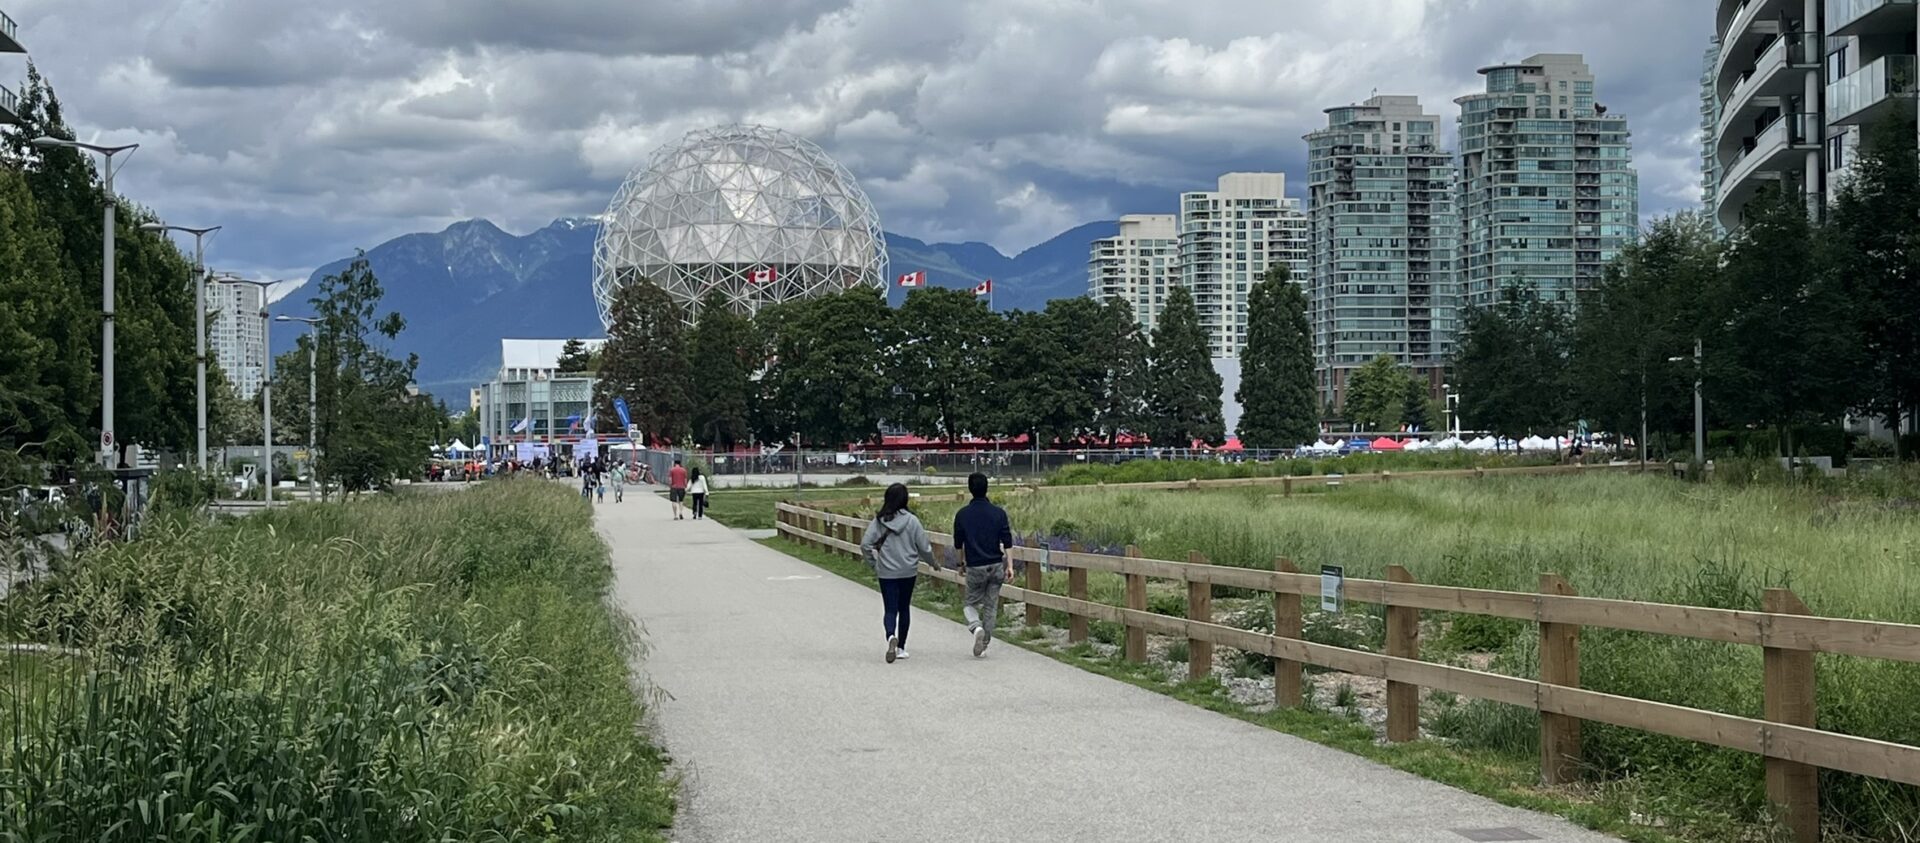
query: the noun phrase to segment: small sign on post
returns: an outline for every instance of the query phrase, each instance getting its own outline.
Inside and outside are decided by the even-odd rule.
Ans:
[[[1338,613],[1342,610],[1344,599],[1344,570],[1342,566],[1323,565],[1321,569],[1321,611]]]

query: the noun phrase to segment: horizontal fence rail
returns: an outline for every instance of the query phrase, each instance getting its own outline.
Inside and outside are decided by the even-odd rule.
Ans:
[[[1387,607],[1387,653],[1374,653],[1314,643],[1301,638],[1300,597],[1320,595],[1320,577],[1296,572],[1291,560],[1277,559],[1273,571],[1211,565],[1197,552],[1186,562],[1141,558],[1132,547],[1125,556],[1017,547],[1008,556],[1027,565],[1024,585],[1007,584],[1002,595],[1027,604],[1026,624],[1038,625],[1040,608],[1061,611],[1070,617],[1069,641],[1084,641],[1089,619],[1126,627],[1125,658],[1144,662],[1146,633],[1184,638],[1190,642],[1189,668],[1195,679],[1209,674],[1213,644],[1264,655],[1274,660],[1276,703],[1289,707],[1301,703],[1301,668],[1306,665],[1388,680],[1388,740],[1413,740],[1418,734],[1418,688],[1426,688],[1533,709],[1542,714],[1542,774],[1549,784],[1574,779],[1579,766],[1579,722],[1593,721],[1759,754],[1766,760],[1767,791],[1799,841],[1818,840],[1817,769],[1828,769],[1920,786],[1920,748],[1815,729],[1813,653],[1828,653],[1920,664],[1920,626],[1813,616],[1790,590],[1768,589],[1763,612],[1580,597],[1559,576],[1543,575],[1540,594],[1417,584],[1403,568],[1392,567],[1389,580],[1345,579],[1345,599]],[[1579,688],[1578,632],[1586,626],[1758,646],[1765,649],[1765,717],[1756,719]],[[1421,610],[1483,615],[1538,623],[1541,636],[1541,679],[1530,679],[1423,661],[1418,658],[1418,614]],[[777,503],[777,531],[788,539],[857,557],[868,518],[837,514],[812,504]],[[1271,635],[1212,622],[1210,607],[1212,585],[1267,592],[1275,597],[1275,632]],[[1188,619],[1146,611],[1146,580],[1176,580],[1188,591]],[[1086,572],[1121,574],[1126,580],[1126,607],[1087,600]],[[1069,572],[1068,596],[1042,591],[1041,565]],[[963,578],[952,571],[921,566],[922,575],[963,586]],[[951,535],[929,532],[936,547],[951,547]]]

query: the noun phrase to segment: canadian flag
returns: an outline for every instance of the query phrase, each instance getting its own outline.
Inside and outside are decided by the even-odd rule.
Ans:
[[[991,279],[987,279],[973,288],[973,294],[977,296],[984,296],[991,295],[993,283]]]
[[[926,282],[926,274],[924,270],[900,275],[897,282],[899,286],[905,288],[911,288],[924,287]]]
[[[769,267],[752,271],[749,276],[750,283],[757,285],[764,285],[773,283],[777,277],[777,271],[773,268]]]

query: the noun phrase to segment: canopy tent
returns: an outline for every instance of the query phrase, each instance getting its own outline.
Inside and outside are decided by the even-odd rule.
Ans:
[[[1475,451],[1490,451],[1495,450],[1498,446],[1498,441],[1494,438],[1490,436],[1483,436],[1467,443],[1463,446],[1466,450]]]
[[[1427,440],[1417,439],[1412,439],[1404,443],[1404,449],[1409,452],[1416,451],[1424,451],[1433,447],[1432,443]]]
[[[475,449],[468,446],[457,437],[452,443],[446,446],[445,452],[450,455],[463,455],[473,452]]]
[[[1431,444],[1431,449],[1436,450],[1459,450],[1463,448],[1465,444],[1458,437],[1450,436],[1445,439],[1440,440]]]
[[[1398,441],[1384,436],[1374,440],[1370,444],[1371,449],[1377,451],[1400,451],[1405,449],[1404,445]]]
[[[1222,446],[1218,449],[1223,452],[1240,452],[1245,450],[1243,444],[1239,438],[1235,437],[1229,437]]]
[[[1334,453],[1340,451],[1342,446],[1339,444],[1322,440],[1316,440],[1312,445],[1308,446],[1310,450],[1316,453],[1325,454]]]
[[[1530,435],[1519,441],[1519,448],[1522,450],[1545,450],[1551,446],[1548,441],[1539,437]]]

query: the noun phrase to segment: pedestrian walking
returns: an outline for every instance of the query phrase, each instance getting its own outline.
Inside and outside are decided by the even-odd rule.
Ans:
[[[683,520],[682,507],[687,493],[688,483],[688,474],[680,459],[675,458],[673,466],[669,470],[669,496],[672,507],[674,520]]]
[[[596,459],[592,465],[591,473],[593,477],[598,501],[604,503],[607,490],[607,482],[605,465]]]
[[[610,480],[615,502],[619,503],[623,501],[623,493],[626,480],[626,467],[616,464],[610,470],[608,476]]]
[[[585,471],[580,472],[581,482],[581,496],[591,502],[594,487],[592,473]]]
[[[703,518],[709,493],[709,482],[707,477],[697,466],[692,469],[689,493],[692,499],[693,518],[697,520]]]
[[[866,528],[861,543],[862,556],[877,577],[883,599],[883,627],[886,634],[885,662],[890,663],[908,657],[906,645],[910,622],[910,605],[917,578],[918,564],[924,562],[930,565],[934,562],[930,541],[920,521],[909,509],[909,492],[904,484],[894,483],[885,490],[882,507]]]
[[[1004,510],[988,500],[988,477],[978,472],[969,475],[968,486],[972,501],[956,513],[953,526],[954,548],[963,554],[966,591],[963,611],[970,631],[974,636],[973,655],[982,656],[987,648],[997,622],[998,602],[1002,586],[1013,577],[1013,563],[1003,551],[1014,546],[1009,520]]]

